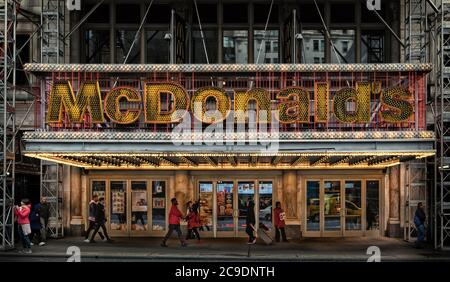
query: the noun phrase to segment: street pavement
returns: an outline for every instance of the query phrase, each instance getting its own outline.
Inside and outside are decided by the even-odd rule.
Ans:
[[[169,248],[160,247],[161,238],[115,238],[113,243],[102,242],[98,240],[97,243],[85,243],[81,237],[66,237],[66,238],[49,240],[46,245],[41,247],[36,245],[32,247],[33,254],[20,254],[21,244],[17,244],[17,250],[0,251],[0,261],[65,261],[74,259],[73,247],[80,249],[80,258],[81,262],[102,261],[206,261],[210,262],[243,261],[296,261],[303,262],[326,261],[341,261],[362,262],[366,261],[376,253],[368,252],[368,247],[375,246],[380,249],[380,261],[443,261],[450,262],[450,252],[443,252],[435,251],[430,247],[419,249],[413,248],[413,244],[399,239],[383,238],[306,238],[285,243],[277,243],[273,245],[265,245],[262,241],[250,246],[246,244],[246,238],[236,238],[204,239],[199,243],[195,240],[188,240],[188,247],[181,247],[179,242],[175,238],[168,241]]]

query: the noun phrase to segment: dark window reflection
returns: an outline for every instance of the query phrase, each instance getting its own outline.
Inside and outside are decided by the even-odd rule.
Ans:
[[[110,63],[110,36],[108,30],[87,30],[85,33],[86,63]]]
[[[217,63],[217,49],[218,43],[217,32],[212,30],[203,30],[203,34],[205,41],[206,48],[208,56],[209,63]],[[193,31],[193,63],[207,63],[205,52],[202,40],[200,31]]]
[[[385,61],[384,46],[384,31],[371,31],[369,32],[363,32],[361,39],[361,63],[382,63]]]
[[[223,41],[223,45],[224,63],[248,63],[248,30],[235,30],[231,31],[229,30],[224,32]]]
[[[379,200],[380,202],[379,195],[379,181],[367,181],[366,184],[366,222],[367,220],[366,227],[367,230],[379,230]]]
[[[133,64],[139,63],[140,59],[140,46],[139,39],[137,39],[128,57],[127,56],[133,41],[136,34],[136,30],[116,30],[116,63],[128,63]]]
[[[154,64],[164,64],[169,63],[169,41],[165,40],[164,37],[166,31],[158,30],[148,30],[146,33],[146,62]]]

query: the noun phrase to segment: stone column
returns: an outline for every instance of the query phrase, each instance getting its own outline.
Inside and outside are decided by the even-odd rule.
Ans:
[[[81,208],[82,204],[81,178],[81,169],[77,167],[70,167],[70,199],[71,197],[70,205],[70,209],[71,219],[70,223],[71,227],[71,236],[81,236],[84,230],[83,222],[82,217],[82,212]]]
[[[292,170],[284,170],[283,173],[283,201],[282,205],[286,211],[286,215],[287,219],[298,219],[298,211],[297,186],[297,178],[296,171]]]
[[[175,174],[175,183],[174,187],[175,197],[176,197],[179,204],[179,208],[184,214],[186,211],[185,206],[187,201],[192,199],[187,198],[189,197],[188,188],[189,190],[189,175],[188,171],[176,171]]]
[[[389,237],[400,237],[400,194],[400,166],[396,165],[389,168],[389,217],[388,221],[387,232]]]

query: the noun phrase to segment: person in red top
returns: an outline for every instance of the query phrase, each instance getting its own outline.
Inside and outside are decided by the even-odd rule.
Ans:
[[[200,235],[198,231],[198,227],[200,227],[200,221],[199,212],[198,214],[199,201],[194,203],[191,202],[193,201],[189,201],[188,204],[188,209],[189,211],[187,217],[186,215],[186,219],[188,223],[188,233],[186,237],[186,241],[187,240],[192,238],[192,233],[194,233],[199,243],[200,241]]]
[[[23,199],[21,202],[21,206],[15,206],[14,211],[15,214],[17,218],[18,228],[18,232],[23,245],[23,253],[27,253],[28,254],[32,253],[31,248],[31,243],[30,239],[28,235],[32,232],[31,231],[29,216],[31,208],[31,206],[28,199]]]
[[[289,242],[286,238],[285,229],[285,213],[283,209],[281,207],[281,203],[277,200],[276,205],[276,206],[274,210],[274,218],[275,232],[276,242],[280,242],[280,233],[281,231],[282,241],[285,242]]]
[[[177,231],[178,237],[183,247],[187,246],[187,245],[183,239],[181,230],[180,225],[180,221],[183,216],[179,209],[177,208],[178,203],[176,198],[172,198],[171,201],[172,205],[169,214],[169,229],[163,240],[163,241],[160,246],[166,247],[168,247],[167,246],[166,242],[173,232],[173,231]]]

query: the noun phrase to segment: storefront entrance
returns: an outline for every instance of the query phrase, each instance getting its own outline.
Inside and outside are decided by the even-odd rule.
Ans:
[[[304,186],[305,188],[305,202],[303,235],[307,237],[329,237],[375,235],[379,235],[380,217],[381,179],[358,179],[306,178]]]
[[[255,207],[256,225],[263,224],[269,228],[272,228],[272,196],[273,180],[264,181],[244,180],[230,180],[204,181],[200,180],[198,183],[198,196],[201,204],[200,211],[201,220],[203,224],[203,229],[209,237],[242,237],[246,236],[245,232],[247,211],[246,203],[250,200],[255,201]]]

